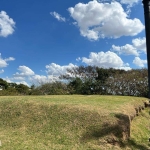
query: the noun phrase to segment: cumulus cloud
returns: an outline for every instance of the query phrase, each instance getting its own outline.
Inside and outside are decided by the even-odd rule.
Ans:
[[[56,12],[54,11],[55,12],[50,12],[51,15],[59,21],[61,21],[65,22],[66,20],[66,19]]]
[[[135,57],[134,61],[133,59],[133,64],[134,64],[139,67],[145,67],[145,64],[147,64],[147,60],[143,60],[138,57]]]
[[[47,71],[48,75],[58,75],[65,74],[67,71],[67,69],[70,69],[74,67],[78,67],[77,66],[71,63],[69,65],[61,66],[57,64],[53,63],[52,63],[48,65],[46,65],[46,70],[47,68],[46,73]]]
[[[127,4],[131,6],[134,4],[138,3],[140,1],[138,0],[121,0],[120,2],[123,4]]]
[[[10,83],[23,84],[29,86],[29,85],[25,80],[25,78],[22,79],[22,81],[13,81],[16,79],[7,77],[3,79],[9,83]]]
[[[5,61],[14,61],[16,59],[12,57],[8,57],[10,58],[6,58]]]
[[[142,52],[146,53],[146,41],[145,37],[141,38],[137,38],[132,40],[132,46],[131,44],[127,44],[123,46],[118,46],[112,45],[112,50],[116,52],[118,52],[118,54],[131,55],[140,56],[138,55]]]
[[[20,76],[21,77],[17,76],[19,77],[15,76],[11,78],[8,77],[4,78],[3,79],[9,83],[23,84],[28,86],[29,87],[30,87],[30,83],[29,85],[28,79],[27,81],[25,77],[22,77]]]
[[[15,76],[11,79],[13,80],[17,80],[21,81],[25,80],[25,77],[21,76]]]
[[[0,74],[4,73],[4,72],[3,68],[1,71],[0,69]]]
[[[20,82],[14,82],[17,84],[23,84],[29,87],[29,85],[26,81],[22,81]]]
[[[132,36],[136,35],[141,32],[144,28],[144,26],[140,20],[136,18],[132,19],[129,19],[127,14],[119,2],[114,1],[110,3],[101,3],[95,0],[88,2],[87,4],[79,3],[74,6],[76,7],[72,7],[68,8],[68,12],[69,11],[72,18],[76,21],[78,26],[80,30],[80,34],[85,37],[86,37],[90,40],[97,40],[100,38],[106,38],[104,37],[113,38],[118,38],[122,36]]]
[[[77,60],[75,61],[80,61],[82,59],[79,57],[75,59]]]
[[[48,65],[46,65],[46,71],[47,75],[39,75],[35,74],[29,78],[30,82],[37,85],[37,84],[52,83],[50,82],[60,81],[59,76],[63,74],[66,74],[67,73],[67,69],[71,69],[72,67],[76,67],[78,66],[74,65],[71,63],[67,65],[63,66],[57,65],[59,64],[52,63]]]
[[[10,82],[12,82],[18,84],[23,84],[29,86],[29,79],[36,74],[28,67],[26,66],[19,66],[18,68],[19,72],[16,72],[15,75],[14,73],[12,78],[7,78],[6,80]]]
[[[6,81],[9,83],[12,83],[11,79],[7,77],[2,79]]]
[[[146,53],[146,38],[144,37],[142,38],[137,38],[132,40],[133,46],[137,49],[142,51]]]
[[[51,83],[57,81],[59,81],[59,76],[50,75],[46,76],[42,75],[35,75],[31,77],[30,80],[31,83],[36,84],[34,85],[41,84],[39,85],[46,83]]]
[[[132,69],[127,65],[129,64],[124,64],[124,63],[120,57],[116,54],[112,52],[108,51],[109,52],[104,53],[106,52],[101,52],[97,53],[91,52],[89,56],[89,58],[84,57],[82,58],[82,62],[86,63],[88,65],[101,67],[106,68],[110,68],[123,69],[127,70]]]
[[[4,59],[1,57],[1,52],[0,54],[0,68],[7,67],[8,65],[7,61],[11,61],[15,60],[15,58],[11,57]]]
[[[16,74],[14,74],[14,77],[25,77],[34,75],[34,73],[29,67],[25,66],[19,66],[18,71],[19,69],[20,73],[16,72]]]
[[[124,45],[126,46],[118,46],[112,45],[112,50],[118,52],[119,54],[132,55],[138,56],[140,54],[138,53],[136,48],[129,44]]]
[[[18,72],[16,72],[13,76],[12,78],[8,78],[6,79],[11,81],[9,82],[21,83],[26,84],[24,85],[29,85],[29,83],[37,85],[40,85],[45,83],[49,83],[57,81],[60,81],[59,77],[61,74],[65,74],[66,73],[68,68],[76,67],[76,66],[70,63],[70,64],[65,66],[61,66],[57,64],[54,63],[50,63],[52,64],[46,65],[46,71],[47,75],[39,75],[34,73],[29,67],[25,66],[19,66],[18,70],[20,71]],[[27,83],[22,83],[24,82],[25,82]]]
[[[47,76],[41,75],[34,75],[34,77],[33,75],[31,79],[30,77],[30,81],[34,82],[35,84],[35,82],[38,83],[44,83],[48,82],[48,80]]]
[[[8,63],[7,65],[7,62],[0,57],[0,68],[7,67]]]
[[[13,34],[15,26],[15,23],[12,18],[9,17],[5,11],[1,11],[0,14],[0,36],[4,37],[8,37],[6,36]]]

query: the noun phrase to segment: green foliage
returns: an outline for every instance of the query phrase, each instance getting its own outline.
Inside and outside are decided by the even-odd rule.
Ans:
[[[36,87],[30,91],[30,95],[61,95],[68,94],[68,92],[67,85],[63,83],[59,82],[53,82],[51,83],[46,83],[41,85],[37,87]]]
[[[4,80],[0,78],[0,88],[5,89],[9,88],[8,87],[8,83]]]
[[[148,74],[147,69],[138,69],[126,71],[125,70],[115,69],[111,68],[107,69],[89,66],[85,67],[83,66],[78,67],[80,68],[75,68],[69,69],[67,74],[60,77],[68,80],[69,84],[68,83],[69,89],[73,90],[71,92],[71,93],[78,94],[92,94],[111,95],[117,95],[136,96],[147,97],[148,95]],[[71,74],[70,77],[68,74]]]
[[[105,83],[107,79],[110,75],[109,70],[110,72],[110,70],[102,68],[98,68],[97,66],[97,69],[98,77],[96,77],[96,80],[103,84]]]
[[[80,78],[76,78],[71,81],[70,82],[68,86],[69,88],[70,86],[70,92],[76,94],[81,94],[82,92],[82,80]]]
[[[59,82],[45,83],[38,86],[32,85],[31,88],[23,84],[16,85],[18,84],[14,83],[8,83],[2,79],[0,79],[0,95],[56,95],[77,94],[90,95],[94,94],[105,95],[118,95],[133,96],[148,97],[148,73],[147,69],[133,69],[128,71],[117,69],[110,68],[108,69],[101,68],[93,66],[78,66],[80,67],[75,67],[67,70],[67,74],[61,75],[59,79],[63,79],[63,82]]]
[[[17,90],[19,94],[24,95],[28,95],[29,93],[29,87],[23,84],[18,84],[20,85],[16,85],[15,89]]]
[[[23,84],[9,83],[8,82],[3,80],[3,79],[0,78],[0,88],[1,88],[0,92],[0,96],[5,95],[28,95],[29,93],[29,87]]]
[[[148,74],[147,69],[140,69],[138,70],[130,70],[120,74],[121,73],[115,73],[113,77],[109,78],[108,79],[107,81],[108,93],[118,95],[138,96],[140,96],[147,97],[148,85]]]
[[[7,90],[1,90],[0,92],[0,96],[3,96],[6,95],[4,96],[11,95],[9,96],[14,95],[18,95],[18,91],[14,88],[10,88],[12,87],[8,88]]]

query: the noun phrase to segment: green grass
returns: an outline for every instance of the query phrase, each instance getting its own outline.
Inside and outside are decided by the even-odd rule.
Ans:
[[[2,150],[72,150],[115,150],[120,149],[147,150],[149,146],[148,140],[149,136],[149,111],[150,110],[146,109],[139,114],[131,123],[131,136],[128,141],[123,139],[123,131],[126,127],[127,121],[127,117],[135,113],[135,108],[141,105],[148,99],[142,98],[133,97],[113,96],[92,96],[72,95],[70,96],[9,96],[4,96],[0,97],[0,140],[2,144],[0,148]]]

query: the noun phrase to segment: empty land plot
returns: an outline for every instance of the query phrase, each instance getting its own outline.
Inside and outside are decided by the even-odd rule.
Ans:
[[[47,150],[51,149],[58,150],[93,150],[126,149],[135,149],[146,150],[148,149],[149,123],[149,108],[144,109],[144,103],[148,99],[139,97],[110,96],[96,96],[92,95],[88,96],[78,95],[72,95],[60,96],[55,95],[51,96],[0,96],[0,140],[1,142],[0,149],[5,150],[19,150],[23,149],[36,150]],[[139,110],[138,115],[135,109]]]

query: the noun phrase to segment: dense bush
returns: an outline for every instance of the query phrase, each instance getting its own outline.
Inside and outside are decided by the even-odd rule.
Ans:
[[[54,82],[50,83],[46,83],[39,86],[31,90],[30,94],[33,95],[61,95],[68,94],[68,92],[67,85],[65,83],[57,82]]]
[[[30,88],[27,86],[23,84],[9,83],[8,83],[2,79],[0,79],[0,90],[1,88],[0,92],[0,96],[5,95],[28,95],[29,93]]]

